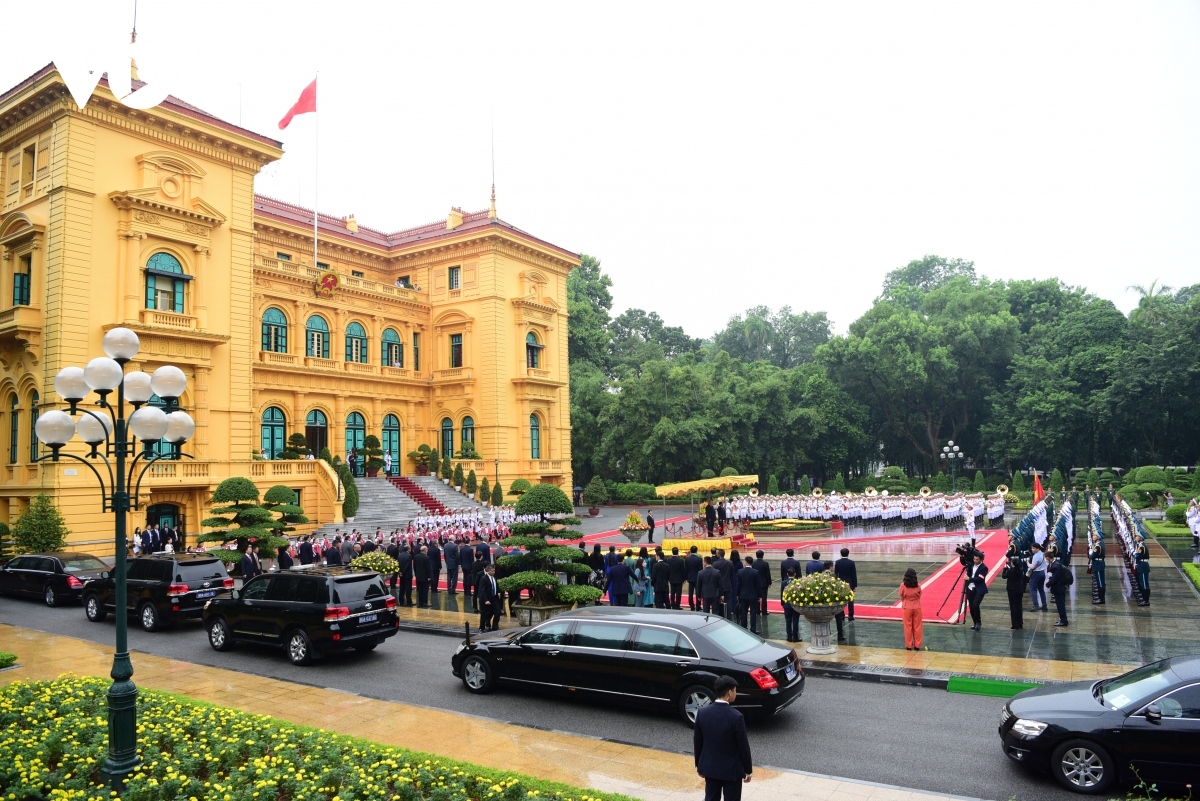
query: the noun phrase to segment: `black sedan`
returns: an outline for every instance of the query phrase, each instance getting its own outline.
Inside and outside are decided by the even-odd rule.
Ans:
[[[618,703],[674,708],[690,726],[699,708],[715,701],[712,685],[719,676],[728,675],[738,681],[737,707],[751,713],[775,715],[799,698],[804,688],[804,673],[794,650],[771,643],[719,617],[695,612],[601,606],[567,612],[537,626],[484,636],[464,643],[452,657],[452,671],[472,693],[487,693],[500,684],[546,692],[588,696]]]
[[[40,554],[27,554],[10,559],[0,570],[0,594],[40,598],[49,606],[53,607],[68,601],[79,602],[85,581],[97,577],[108,568],[103,562],[90,554],[66,552],[55,552]]]
[[[1156,784],[1163,786],[1200,785],[1200,654],[1164,659],[1109,680],[1045,686],[1016,695],[1003,709],[999,731],[1005,753],[1015,761],[1049,771],[1069,790],[1090,794],[1105,793],[1115,782]]]

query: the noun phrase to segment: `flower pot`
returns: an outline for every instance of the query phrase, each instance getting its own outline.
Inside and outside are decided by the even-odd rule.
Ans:
[[[540,605],[528,601],[524,602],[515,602],[511,604],[518,617],[519,624],[523,626],[531,626],[549,619],[560,613],[569,611],[573,608],[573,604],[562,604]]]
[[[837,644],[833,642],[831,636],[830,623],[845,606],[827,605],[824,606],[814,606],[798,607],[797,611],[812,625],[812,644],[805,650],[809,653],[827,655],[837,653]]]
[[[417,474],[420,476],[427,476],[429,472],[428,465],[417,465]]]
[[[600,509],[597,507],[588,507],[588,515],[594,517],[599,515]]]
[[[455,486],[455,489],[456,491],[461,493],[462,491],[462,487],[460,486]]]
[[[443,478],[443,483],[448,486],[449,484],[450,479],[446,478]]]
[[[344,522],[349,523],[351,523],[355,521],[355,516],[348,516],[344,518]]]
[[[379,468],[368,467],[366,470],[367,477],[372,478],[377,477],[379,472]]]

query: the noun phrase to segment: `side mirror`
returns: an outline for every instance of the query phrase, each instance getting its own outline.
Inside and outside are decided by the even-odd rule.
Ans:
[[[101,580],[102,579],[109,579],[111,576],[109,571],[103,571],[100,575]]]
[[[1148,721],[1154,723],[1160,723],[1162,719],[1162,713],[1160,707],[1155,704],[1150,704],[1145,711],[1145,716]]]
[[[240,591],[236,589],[231,591],[231,598],[234,600],[238,600],[240,597]]]

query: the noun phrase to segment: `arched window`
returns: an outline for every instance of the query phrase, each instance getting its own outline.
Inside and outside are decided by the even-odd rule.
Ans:
[[[287,340],[287,319],[281,310],[271,307],[264,312],[262,320],[262,350],[272,352],[287,353],[288,349]]]
[[[328,325],[324,319],[317,315],[313,315],[306,321],[306,353],[308,357],[328,359],[330,334]]]
[[[366,333],[362,326],[356,322],[352,322],[347,326],[345,335],[346,353],[345,358],[346,362],[367,363],[368,359],[368,353]]]
[[[321,450],[328,447],[328,434],[327,419],[324,413],[315,409],[308,412],[306,419],[306,427],[305,431],[308,447],[315,457],[319,457]]]
[[[165,458],[179,458],[181,450],[181,445],[171,443],[164,438],[150,444],[149,449],[151,452],[156,453]],[[156,394],[152,395],[147,404],[153,406],[166,410],[167,404]]]
[[[357,412],[351,412],[346,419],[345,446],[347,462],[351,449],[355,450],[356,456],[354,471],[357,476],[365,475],[364,463],[365,459],[362,453],[364,445],[365,433],[365,421],[363,415]]]
[[[399,336],[395,330],[388,328],[383,332],[382,341],[382,365],[386,367],[391,367],[402,368],[404,365],[403,352],[403,345]]]
[[[186,283],[192,278],[184,274],[181,263],[173,256],[164,252],[154,253],[148,260],[145,268],[146,278],[146,308],[161,311],[184,313],[184,296]]]
[[[264,457],[268,459],[276,459],[285,450],[286,430],[286,421],[284,413],[281,409],[272,406],[263,411],[261,422],[261,447]]]
[[[11,401],[10,437],[9,458],[9,464],[16,464],[18,455],[19,425],[19,406],[18,397],[14,394]]]
[[[463,418],[461,425],[461,442],[465,448],[467,443],[474,445],[474,422],[472,417],[468,416]]]
[[[36,435],[36,426],[39,414],[39,406],[40,400],[38,392],[34,391],[31,400],[30,433],[30,458],[31,462],[35,462],[39,456],[39,441]]]
[[[538,342],[537,336],[533,332],[529,332],[526,337],[527,368],[539,369],[541,360],[541,352],[544,346]]]
[[[388,475],[398,475],[400,471],[400,424],[396,415],[389,414],[384,417],[382,433],[382,448],[386,454],[390,454],[392,458],[392,468]]]
[[[441,425],[442,439],[441,456],[453,458],[454,454],[454,438],[453,423],[451,419],[447,417],[442,420]]]
[[[541,459],[540,436],[540,424],[537,415],[530,415],[530,429],[531,459]]]

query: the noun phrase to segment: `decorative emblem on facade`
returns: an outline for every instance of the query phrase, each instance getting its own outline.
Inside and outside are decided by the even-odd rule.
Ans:
[[[332,271],[324,271],[317,277],[314,288],[315,294],[319,298],[331,299],[334,295],[340,284],[340,279],[337,273]]]
[[[160,220],[159,216],[153,213],[138,210],[133,212],[133,218],[136,220],[147,224],[156,225],[160,225]]]

